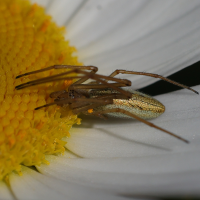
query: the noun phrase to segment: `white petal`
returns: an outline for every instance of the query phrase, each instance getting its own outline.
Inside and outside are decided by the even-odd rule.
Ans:
[[[132,157],[162,154],[170,154],[176,152],[187,152],[196,150],[200,150],[200,133],[199,131],[200,127],[199,123],[200,115],[200,105],[199,96],[187,90],[183,90],[159,96],[158,98],[166,107],[166,112],[158,118],[150,121],[151,122],[176,134],[188,139],[191,143],[188,145],[177,139],[160,131],[150,127],[135,120],[109,119],[105,121],[104,120],[92,117],[88,117],[82,116],[82,125],[72,129],[71,133],[71,137],[66,139],[67,142],[66,147],[72,152],[82,157],[96,158],[99,157]],[[200,91],[200,85],[193,88]]]
[[[0,181],[0,199],[5,200],[15,200],[15,198],[13,196],[5,183],[6,182]]]
[[[83,200],[87,200],[100,199],[98,200],[107,199],[113,200],[117,199],[121,200],[126,199],[122,197],[118,197],[117,195],[106,192],[108,191],[102,190],[98,190],[91,187],[86,187],[81,185],[75,184],[66,180],[66,181],[59,180],[59,179],[46,176],[43,175],[37,172],[26,167],[22,167],[22,171],[23,175],[21,176],[14,174],[14,173],[10,175],[10,179],[11,187],[14,193],[18,199],[34,200],[39,199],[46,200],[44,199],[51,200],[55,200],[53,199],[62,200],[75,200],[79,199]]]
[[[86,6],[83,15],[80,11],[68,27],[68,37],[72,43],[78,48],[80,60],[86,65],[91,64],[99,67],[99,73],[108,74],[117,69],[123,69],[139,71],[146,71],[161,74],[165,76],[169,75],[199,60],[200,47],[197,42],[200,34],[200,22],[196,19],[200,18],[199,1],[166,1],[162,2],[156,1],[128,1],[124,1],[116,4],[115,1],[110,6],[106,6],[100,11],[98,16],[90,16]],[[147,78],[141,80],[141,76],[124,76],[134,81],[134,88],[139,88],[147,85],[155,81],[155,79]],[[81,21],[81,26],[76,26],[77,32],[73,29],[78,22]],[[83,20],[89,18],[86,25]],[[83,28],[80,31],[79,27]]]
[[[74,132],[68,140],[67,147],[77,155],[91,158],[79,158],[75,156],[70,160],[67,155],[62,157],[50,156],[46,158],[52,163],[48,166],[44,165],[37,167],[41,173],[77,183],[94,187],[107,189],[121,194],[132,195],[151,195],[155,196],[166,195],[200,195],[200,135],[199,131],[200,107],[199,97],[186,90],[181,91],[159,96],[158,99],[163,100],[167,106],[166,117],[165,114],[152,122],[156,122],[163,127],[169,128],[176,131],[182,136],[190,140],[191,144],[185,144],[163,133],[147,127],[138,122],[130,122],[125,123],[117,121],[112,128],[110,123],[100,123],[95,120],[87,122],[92,126],[84,131],[80,131]],[[200,91],[200,85],[193,88]],[[96,121],[98,124],[92,124]],[[101,129],[101,133],[97,132]],[[114,119],[111,123],[114,124]]]
[[[113,120],[105,122],[89,118],[79,127],[74,128],[66,146],[71,151],[61,158],[53,156],[47,157],[51,162],[50,166],[42,165],[38,168],[42,173],[67,181],[77,184],[105,189],[119,194],[134,195],[150,195],[154,196],[165,195],[200,195],[200,161],[199,157],[200,149],[200,135],[199,131],[200,107],[199,97],[192,94],[188,91],[184,90],[158,97],[167,107],[166,113],[157,119],[150,121],[191,141],[189,145],[185,144],[180,141],[161,132],[135,121]],[[72,44],[78,48],[80,60],[87,64],[98,65],[101,73],[106,74],[117,68],[158,73],[166,76],[199,60],[200,49],[198,42],[200,31],[200,2],[184,0],[168,1],[119,1],[109,0],[95,1],[89,0],[84,2],[76,0],[72,5],[71,11],[69,11],[69,1],[57,3],[53,1],[42,1],[47,7],[48,12],[56,16],[60,24],[67,24],[69,38]],[[38,197],[45,199],[54,198],[62,199],[66,194],[59,180],[55,180],[53,184],[51,178],[38,177],[34,171],[34,176],[27,175],[20,179],[12,175],[12,187],[18,198],[24,197],[28,194],[36,194],[33,188],[40,192]],[[133,87],[138,88],[155,81],[151,78],[143,79],[139,76],[124,76],[136,81]],[[70,197],[75,195],[69,192]],[[200,91],[200,86],[195,88]],[[63,12],[66,5],[66,13]]]
[[[79,8],[81,8],[81,6],[86,2],[83,0],[59,0],[59,2],[54,0],[47,9],[47,11],[53,18],[57,23],[59,25],[67,25],[69,22],[71,18],[73,18],[74,14],[75,16],[78,11],[79,13]]]
[[[38,3],[46,6],[47,12],[52,15],[59,25],[66,25],[67,29],[67,39],[69,39],[72,45],[76,46],[79,51],[78,54],[80,61],[87,65],[95,65],[99,67],[99,72],[103,74],[109,74],[114,70],[119,68],[138,71],[147,71],[153,73],[157,73],[166,76],[171,74],[199,60],[200,46],[198,42],[200,33],[200,3],[198,0],[176,0],[160,1],[154,0],[150,1],[146,0],[128,0],[124,1],[116,0],[90,0],[86,1],[78,0],[61,0],[57,1],[47,0],[37,1]],[[147,78],[141,79],[141,76],[127,76],[127,77],[135,81],[133,87],[137,89],[156,81],[152,78]]]
[[[86,186],[90,186],[107,189],[113,192],[118,192],[118,194],[135,195],[154,195],[152,196],[167,195],[200,195],[200,167],[199,152],[194,152],[192,153],[175,153],[174,155],[158,156],[153,156],[134,158],[93,159],[69,159],[61,157],[49,156],[46,158],[52,163],[49,165],[42,165],[37,167],[40,172],[46,175],[81,184]]]
[[[33,3],[36,3],[47,8],[54,0],[29,0]]]

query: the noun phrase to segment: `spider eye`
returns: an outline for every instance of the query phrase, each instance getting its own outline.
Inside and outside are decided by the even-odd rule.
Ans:
[[[69,93],[69,97],[73,99],[74,97],[74,90],[70,90]]]

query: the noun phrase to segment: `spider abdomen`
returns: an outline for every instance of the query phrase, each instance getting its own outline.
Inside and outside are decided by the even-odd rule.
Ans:
[[[165,110],[165,106],[157,100],[143,93],[142,93],[135,91],[131,91],[132,95],[132,98],[128,99],[115,99],[113,100],[113,104],[109,104],[104,106],[100,106],[94,109],[94,111],[101,111],[115,108],[119,108],[127,111],[144,119],[150,119],[155,118],[161,115]],[[112,113],[107,113],[106,115],[114,117],[123,118],[131,118],[129,119],[133,118],[131,117],[119,112],[116,112]]]

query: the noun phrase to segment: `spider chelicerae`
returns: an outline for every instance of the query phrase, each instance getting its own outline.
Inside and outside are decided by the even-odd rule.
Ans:
[[[181,87],[192,91],[198,94],[198,92],[189,87],[171,80],[160,75],[151,73],[121,70],[116,70],[108,76],[97,74],[98,68],[94,66],[84,66],[62,65],[56,65],[30,72],[15,77],[18,78],[33,74],[42,72],[53,69],[66,69],[66,72],[38,79],[21,84],[15,87],[18,90],[28,87],[45,83],[64,80],[75,80],[75,82],[70,85],[67,90],[56,91],[50,94],[50,98],[54,98],[54,102],[35,108],[36,110],[56,104],[59,106],[69,106],[73,113],[76,114],[82,113],[88,115],[94,115],[106,119],[108,115],[123,118],[133,118],[142,122],[149,126],[157,129],[188,143],[188,140],[185,139],[146,120],[158,117],[160,115],[165,112],[165,106],[157,100],[143,93],[122,88],[131,86],[131,81],[126,79],[121,79],[114,77],[118,74],[131,74],[148,76],[161,79]],[[85,84],[85,82],[91,79],[93,80]]]

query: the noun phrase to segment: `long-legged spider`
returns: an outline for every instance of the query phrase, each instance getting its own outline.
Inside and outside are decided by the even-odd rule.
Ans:
[[[52,105],[56,104],[63,107],[68,106],[71,108],[74,114],[82,113],[88,115],[94,115],[103,118],[107,118],[108,115],[119,117],[134,118],[154,128],[158,129],[183,141],[187,143],[189,142],[187,140],[145,120],[158,117],[160,115],[165,112],[165,106],[157,100],[147,95],[140,92],[128,90],[124,90],[120,87],[127,87],[131,86],[131,80],[115,78],[116,74],[131,74],[149,76],[161,79],[171,83],[190,90],[198,94],[198,92],[187,86],[181,84],[159,75],[150,73],[121,70],[116,70],[108,76],[96,74],[98,68],[94,66],[82,66],[60,65],[55,65],[53,66],[23,74],[16,77],[17,78],[53,69],[69,69],[69,71],[35,80],[16,86],[17,90],[36,85],[49,82],[64,80],[79,79],[70,85],[67,91],[65,90],[57,91],[50,94],[50,98],[54,98],[54,102],[35,108],[35,110]],[[89,79],[93,79],[93,81],[85,84],[82,84]],[[73,73],[77,73],[77,76],[68,76]]]

